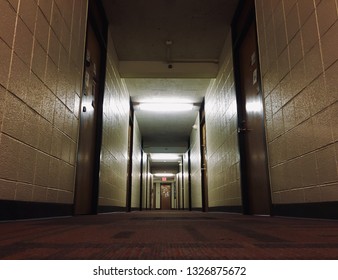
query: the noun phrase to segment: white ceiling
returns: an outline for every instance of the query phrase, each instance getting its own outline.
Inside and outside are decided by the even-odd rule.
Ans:
[[[185,99],[195,103],[201,103],[206,93],[210,80],[216,76],[218,68],[218,60],[221,54],[225,40],[229,33],[230,25],[238,0],[103,0],[120,66],[120,74],[125,81],[133,103],[142,102],[149,99],[162,97],[166,98],[173,97]],[[143,137],[144,147],[147,152],[183,152],[187,151],[189,135],[198,113],[196,110],[186,113],[159,113],[139,111],[134,111]]]

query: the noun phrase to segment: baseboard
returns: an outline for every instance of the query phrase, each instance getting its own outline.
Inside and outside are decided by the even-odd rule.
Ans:
[[[21,219],[42,218],[62,216],[69,216],[73,215],[73,205],[69,204],[48,203],[21,201],[0,200],[0,220],[14,220]],[[278,216],[298,217],[309,218],[332,219],[338,219],[338,202],[332,202],[307,203],[295,204],[276,204],[272,205],[272,216]],[[225,212],[242,213],[242,206],[221,206],[219,207],[211,207],[207,210],[211,212]],[[98,213],[119,212],[125,212],[126,208],[124,207],[110,206],[98,206]],[[202,211],[202,208],[192,208],[192,211]]]
[[[97,212],[100,213],[119,212],[126,212],[126,207],[112,206],[107,206],[99,205],[98,208]]]
[[[0,200],[0,220],[12,220],[25,219],[42,218],[64,216],[69,216],[73,215],[73,205],[69,204],[49,203],[36,202],[20,201]]]
[[[280,216],[299,217],[308,218],[331,219],[338,219],[338,202],[334,201],[335,202],[324,202],[312,203],[290,204],[276,204],[272,205],[272,216]]]
[[[239,206],[225,206],[209,207],[208,210],[210,212],[222,212],[239,213],[243,213],[243,208],[240,204]]]
[[[191,211],[203,211],[203,209],[204,208],[200,207],[193,208],[195,207],[191,208]]]

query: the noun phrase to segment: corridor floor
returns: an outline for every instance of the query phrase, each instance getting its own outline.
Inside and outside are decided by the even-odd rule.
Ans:
[[[91,260],[104,259],[144,259],[246,259],[338,259],[338,221],[269,217],[250,216],[222,213],[211,213],[176,211],[145,211],[141,212],[104,214],[95,216],[81,216],[40,220],[0,222],[0,259],[66,259],[87,259]]]

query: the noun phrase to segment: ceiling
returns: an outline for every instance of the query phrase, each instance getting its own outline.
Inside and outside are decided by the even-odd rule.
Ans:
[[[103,0],[104,5],[110,26],[110,30],[119,61],[119,71],[122,78],[124,78],[133,103],[141,103],[156,98],[178,98],[194,103],[201,103],[205,95],[211,80],[216,77],[219,65],[218,60],[222,52],[225,40],[229,33],[231,21],[239,0]],[[182,153],[187,150],[189,137],[199,109],[186,112],[174,113],[134,111],[143,137],[144,148],[145,152],[171,152]]]

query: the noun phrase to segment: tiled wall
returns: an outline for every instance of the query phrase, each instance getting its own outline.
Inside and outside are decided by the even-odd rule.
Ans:
[[[149,173],[150,167],[149,157],[147,153],[143,152],[142,151],[143,157],[143,162],[142,173],[143,171],[142,178],[142,209],[147,209],[154,208],[155,206],[153,201],[151,201],[151,192],[155,192],[156,191],[153,186],[153,175]]]
[[[180,165],[179,168],[179,173],[176,174],[176,178],[175,179],[176,183],[176,187],[177,191],[176,190],[177,198],[176,202],[177,204],[177,208],[182,209],[183,209],[184,192],[183,185],[183,181],[182,176],[183,172],[182,165]]]
[[[184,207],[185,209],[189,209],[189,177],[188,156],[188,152],[186,152],[183,156],[183,175],[184,193]]]
[[[241,205],[241,197],[239,163],[239,152],[237,134],[237,108],[235,86],[234,81],[231,39],[229,34],[224,47],[224,61],[217,77],[211,84],[205,98],[206,127],[207,133],[208,185],[208,189],[209,207],[230,206],[237,206]]]
[[[155,184],[156,198],[156,204],[155,206],[157,210],[161,208],[161,194],[160,183],[158,182],[153,183]]]
[[[193,129],[191,133],[190,140],[190,149],[191,171],[191,202],[192,208],[202,208],[202,201],[201,178],[201,162],[200,139],[200,131],[199,129]],[[198,116],[195,123],[197,126],[199,128],[200,124],[199,120],[199,116]]]
[[[140,205],[140,197],[141,175],[141,158],[142,154],[141,145],[141,135],[137,119],[135,118],[134,117],[134,122],[133,147],[133,151],[132,164],[133,162],[132,171],[132,193],[131,207],[139,209]]]
[[[122,79],[121,79],[117,70],[117,60],[113,43],[111,36],[108,36],[108,51],[107,60],[106,79],[103,110],[103,128],[101,154],[99,194],[99,206],[105,206],[126,207],[127,165],[128,153],[128,138],[129,116],[129,95]]]
[[[87,7],[87,0],[28,0],[14,1],[0,0],[0,200],[6,200],[29,201],[72,204],[73,200],[77,143],[78,139],[78,123],[84,49]]]
[[[147,196],[148,186],[147,184],[149,179],[147,171],[148,159],[148,154],[147,154],[142,151],[143,161],[142,172],[142,208],[146,210],[149,205],[148,206],[148,201]]]
[[[266,124],[273,204],[333,201],[338,201],[338,121],[338,106],[337,102],[338,92],[338,0],[276,0],[272,1],[256,0],[259,44],[266,116]]]

